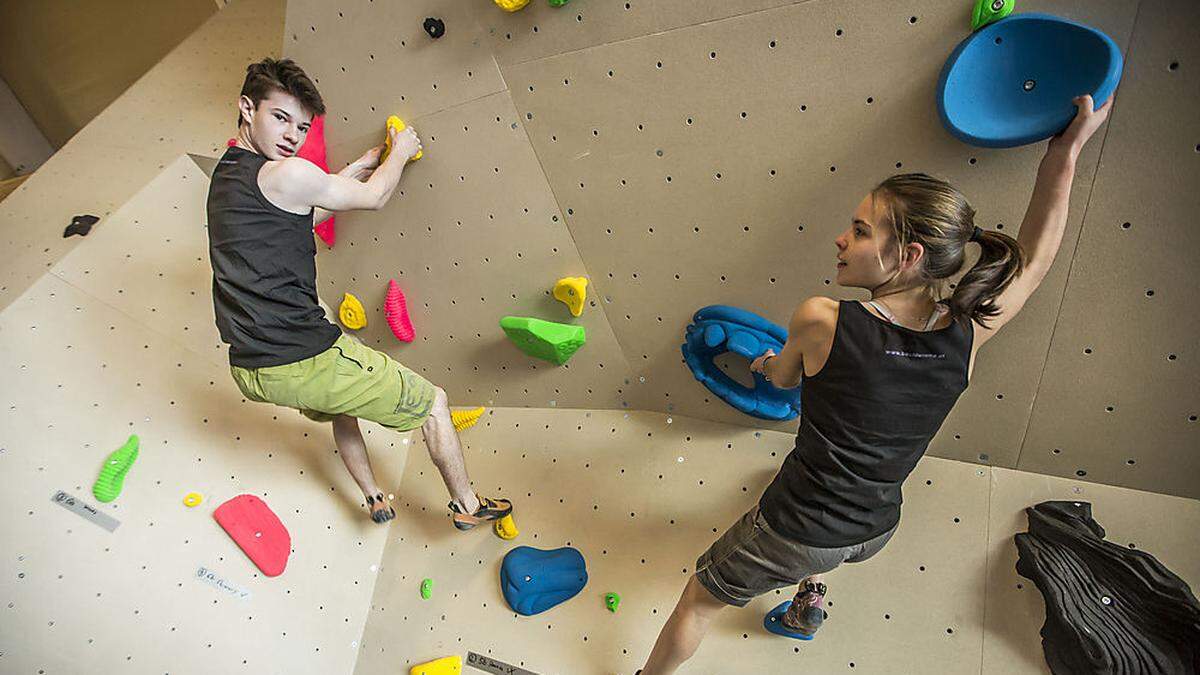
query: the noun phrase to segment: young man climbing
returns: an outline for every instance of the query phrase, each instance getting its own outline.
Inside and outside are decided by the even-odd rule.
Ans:
[[[822,576],[846,562],[863,562],[884,548],[900,523],[901,487],[967,385],[979,348],[1018,313],[1048,272],[1064,235],[1075,162],[1083,146],[1107,117],[1112,100],[1094,111],[1091,95],[1075,98],[1078,113],[1067,130],[1050,140],[1018,238],[975,226],[975,211],[955,187],[924,174],[894,175],[873,188],[858,205],[847,228],[835,239],[838,285],[870,291],[868,303],[815,296],[799,304],[790,321],[788,339],[779,356],[769,351],[752,362],[749,368],[784,389],[802,384],[802,412],[795,446],[757,504],[703,553],[675,608],[662,629],[641,675],[671,674],[695,652],[713,620],[725,606],[743,607],[757,596],[800,582],[797,594],[768,613],[763,624],[774,634],[810,640],[825,618],[823,599],[827,589]],[[963,267],[969,243],[980,246],[981,256],[948,296],[938,300],[945,282]]]
[[[374,476],[357,419],[364,418],[401,432],[421,428],[431,456],[450,492],[453,523],[460,531],[504,517],[513,510],[509,501],[479,497],[471,488],[458,436],[453,426],[445,392],[386,355],[344,334],[324,316],[316,290],[314,226],[335,211],[383,208],[397,187],[407,161],[422,149],[414,130],[388,131],[393,150],[381,164],[382,145],[371,149],[337,174],[327,174],[309,161],[296,157],[314,117],[325,113],[323,101],[311,80],[293,61],[267,59],[249,66],[238,103],[237,142],[222,155],[213,174],[207,204],[215,318],[222,340],[228,343],[232,377],[247,399],[294,408],[315,421],[329,421],[343,462],[363,492],[372,520],[382,524],[396,515]]]

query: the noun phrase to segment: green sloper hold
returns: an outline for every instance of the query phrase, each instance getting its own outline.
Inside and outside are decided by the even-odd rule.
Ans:
[[[93,487],[93,494],[101,502],[111,502],[120,494],[125,476],[138,456],[139,438],[132,434],[124,445],[111,453],[106,460]]]
[[[557,323],[534,318],[506,316],[501,319],[500,326],[516,346],[528,355],[554,362],[559,365],[566,363],[571,357],[586,342],[586,330],[581,326]]]

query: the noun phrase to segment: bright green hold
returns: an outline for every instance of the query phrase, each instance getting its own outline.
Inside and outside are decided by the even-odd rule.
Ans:
[[[577,350],[585,344],[586,332],[583,326],[557,323],[534,318],[506,316],[501,319],[500,326],[512,342],[527,355],[551,361],[559,365],[566,363]]]
[[[432,592],[432,579],[426,578],[421,582],[420,591],[421,597],[426,600],[430,599]]]
[[[120,494],[125,476],[138,456],[139,440],[136,435],[131,435],[124,445],[110,454],[106,460],[93,487],[93,493],[100,502],[111,502]]]
[[[562,7],[566,5],[570,0],[548,0],[550,6],[557,7]]]
[[[604,596],[605,604],[608,610],[615,613],[619,607],[620,601],[620,597],[618,594],[610,592]]]
[[[1009,15],[1014,8],[1015,0],[977,0],[972,13],[972,32]]]

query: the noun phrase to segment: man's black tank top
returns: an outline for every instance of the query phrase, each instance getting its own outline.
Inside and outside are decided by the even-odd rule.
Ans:
[[[258,185],[258,172],[268,160],[262,155],[234,146],[229,148],[218,162],[211,181],[207,204],[211,264],[213,271],[213,295],[216,323],[222,340],[229,344],[230,364],[248,368],[282,365],[308,358],[329,349],[342,333],[338,327],[328,321],[318,303],[312,213],[302,215],[284,211],[268,201]]]
[[[762,514],[772,529],[800,543],[826,548],[856,545],[886,532],[899,522],[902,499],[901,486],[967,385],[969,361],[974,334],[973,324],[956,322],[939,330],[920,331],[890,323],[870,313],[860,302],[842,300],[839,305],[835,336],[827,362],[814,377],[802,376],[800,425],[795,446],[759,502]]]

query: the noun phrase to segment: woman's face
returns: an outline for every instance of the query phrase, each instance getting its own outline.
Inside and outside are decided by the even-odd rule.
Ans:
[[[874,200],[869,193],[860,203],[853,214],[850,225],[835,239],[837,262],[836,282],[842,286],[874,289],[896,277],[898,253],[895,240],[883,212],[883,202]],[[919,260],[919,251],[923,250],[920,244],[909,244],[909,264],[904,271],[909,272]]]

